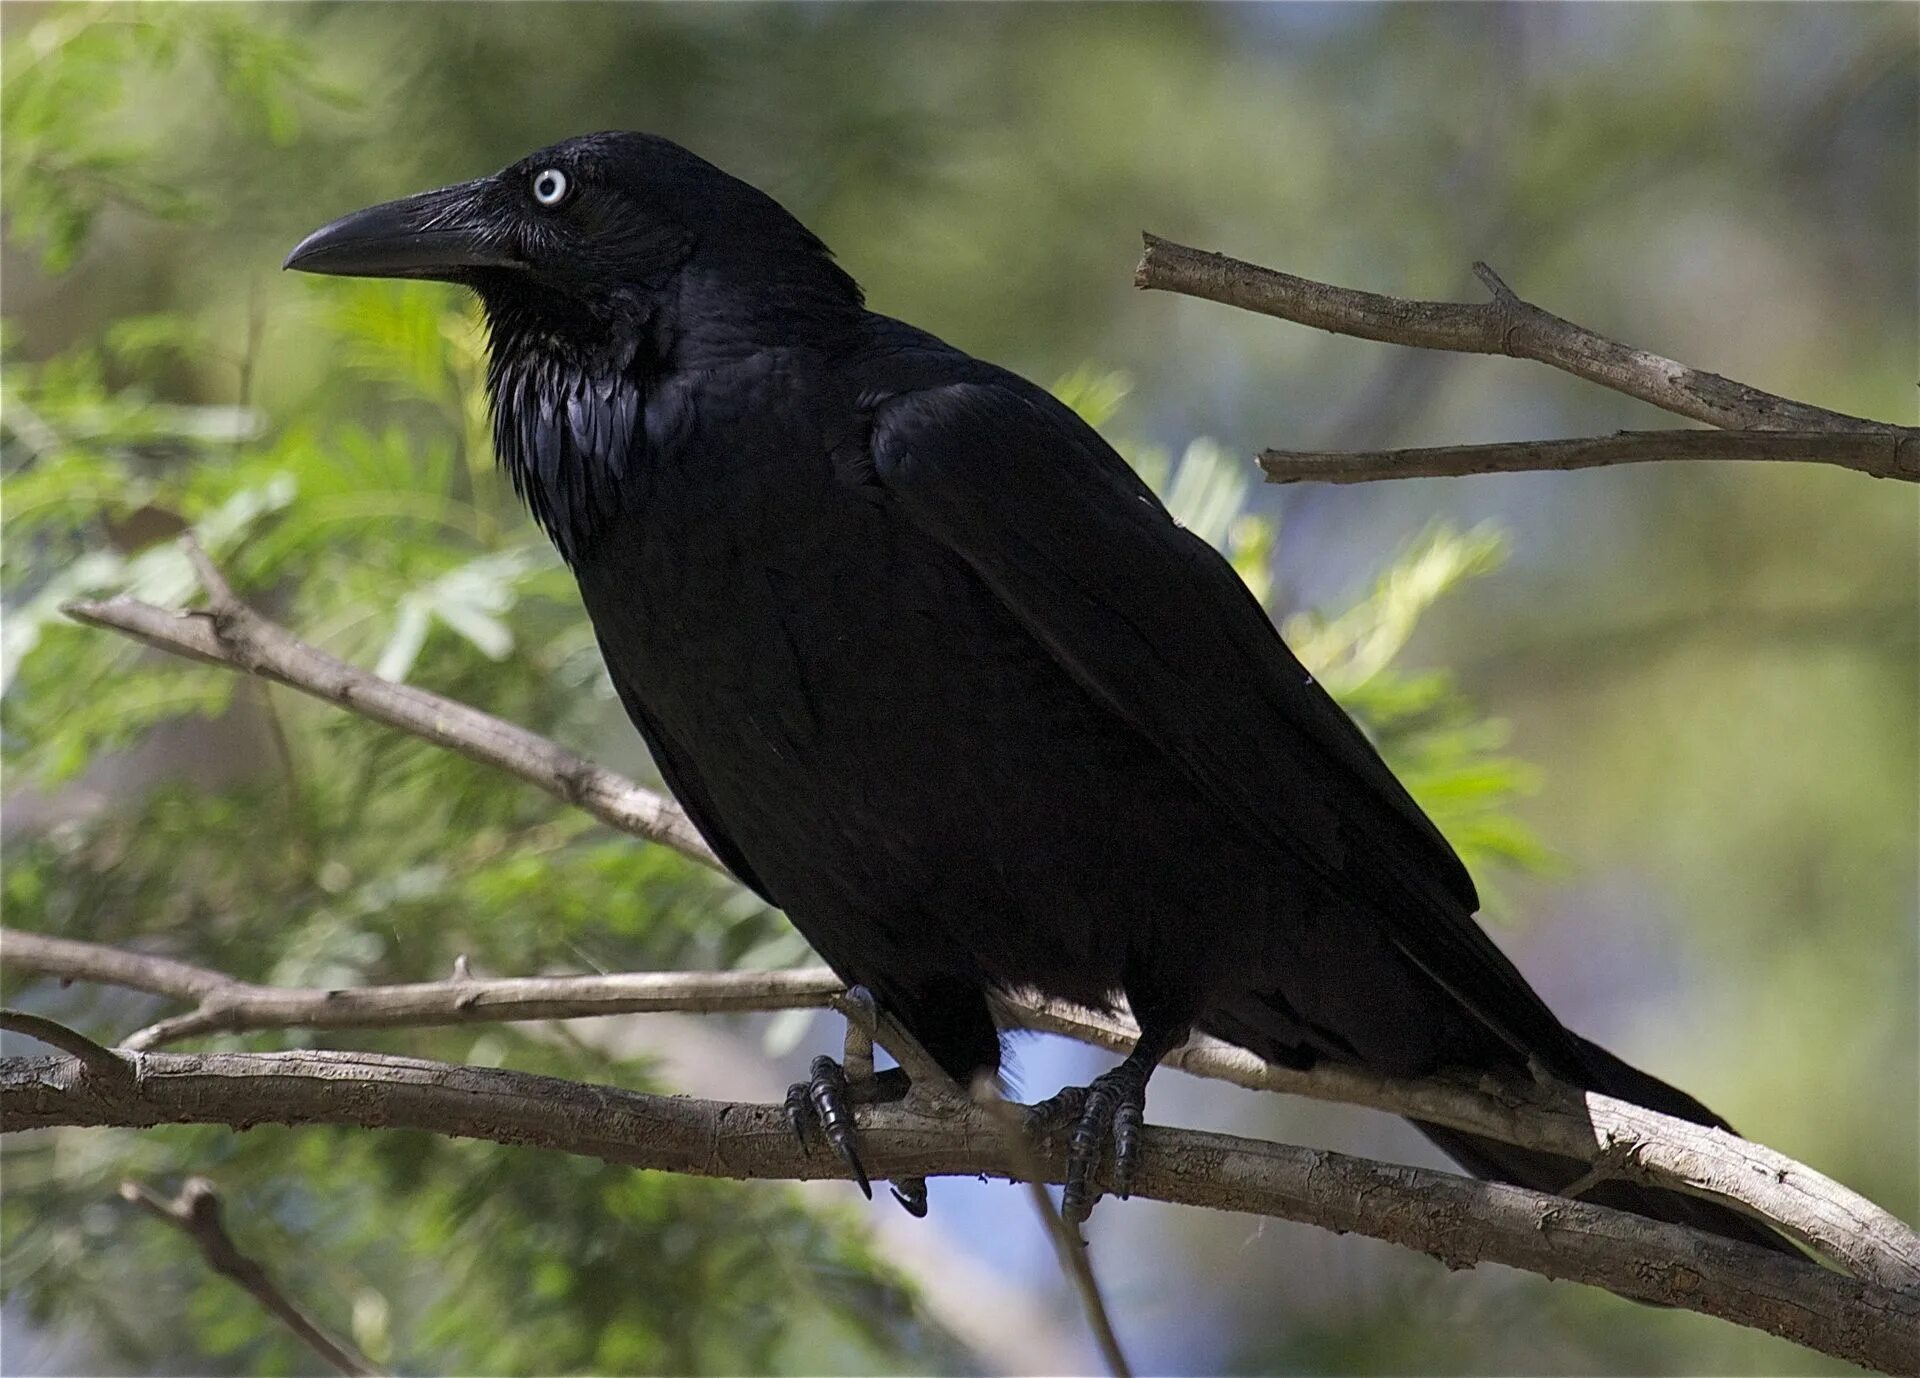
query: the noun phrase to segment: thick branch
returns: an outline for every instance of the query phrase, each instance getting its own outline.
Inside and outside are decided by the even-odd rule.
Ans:
[[[1560,440],[1354,452],[1306,452],[1270,449],[1260,452],[1259,463],[1271,483],[1317,482],[1352,483],[1404,478],[1455,477],[1494,473],[1572,470],[1603,466],[1666,461],[1754,461],[1823,463],[1878,477],[1920,481],[1920,434],[1739,430],[1619,432],[1609,436]]]
[[[1797,441],[1718,449],[1702,439],[1682,441],[1680,449],[1653,450],[1620,437],[1574,442],[1341,456],[1270,451],[1261,459],[1269,474],[1287,481],[1311,478],[1350,483],[1375,478],[1554,469],[1683,457],[1805,460],[1836,465],[1883,477],[1920,481],[1920,430],[1840,413],[1783,397],[1614,341],[1521,299],[1484,263],[1474,267],[1494,298],[1481,304],[1410,300],[1333,286],[1146,235],[1135,285],[1195,296],[1336,333],[1419,348],[1533,359],[1667,411],[1729,431],[1796,432]],[[1878,437],[1872,446],[1837,437]],[[1836,437],[1823,445],[1815,435]]]
[[[1305,1072],[1268,1063],[1247,1051],[1208,1037],[1197,1037],[1167,1056],[1162,1065],[1244,1087],[1368,1107],[1593,1164],[1607,1175],[1739,1205],[1799,1237],[1827,1257],[1862,1275],[1899,1289],[1920,1290],[1920,1234],[1895,1216],[1831,1178],[1760,1144],[1607,1096],[1564,1086],[1525,1085],[1441,1076],[1407,1080],[1378,1075],[1361,1067],[1324,1062]],[[1036,1031],[1056,1033],[1123,1053],[1131,1050],[1138,1032],[1130,1022],[1054,1002],[1032,1001],[1006,1005],[1011,1022]]]
[[[1593,1164],[1601,1173],[1737,1204],[1791,1232],[1854,1273],[1896,1288],[1920,1289],[1920,1234],[1845,1186],[1764,1146],[1595,1093],[1450,1079],[1396,1080],[1328,1062],[1305,1072],[1276,1067],[1218,1040],[1199,1038],[1168,1056],[1167,1066],[1248,1088],[1357,1104]],[[205,968],[44,935],[0,929],[0,959],[10,971],[99,980],[201,1000],[199,1009],[145,1028],[122,1043],[122,1049],[147,1049],[203,1033],[285,1028],[388,1028],[667,1011],[713,1013],[839,1005],[841,983],[824,967],[771,972],[683,972],[489,979],[460,975],[446,981],[343,989],[267,987],[233,980]],[[1131,1022],[1036,997],[1003,999],[998,1018],[1007,1026],[1054,1033],[1118,1052],[1129,1051],[1138,1034]]]
[[[1920,1368],[1920,1293],[1901,1293],[1763,1250],[1579,1201],[1325,1152],[1155,1126],[1146,1130],[1135,1192],[1151,1199],[1290,1219],[1367,1235],[1432,1254],[1453,1268],[1495,1262],[1725,1318],[1891,1374]],[[407,1128],[578,1153],[629,1166],[731,1178],[811,1179],[838,1174],[833,1155],[808,1152],[789,1134],[781,1107],[654,1096],[508,1071],[334,1051],[264,1054],[137,1054],[133,1082],[110,1087],[68,1058],[0,1059],[0,1117],[9,1132],[66,1125],[142,1127],[183,1122],[233,1125],[329,1123],[373,1129]],[[1011,1174],[1004,1136],[985,1109],[955,1102],[937,1117],[912,1105],[866,1107],[860,1112],[862,1155],[875,1177]],[[1063,1177],[1064,1142],[1036,1144],[1036,1156],[1052,1182]]]
[[[219,1199],[210,1181],[199,1177],[188,1179],[177,1197],[169,1202],[137,1182],[122,1182],[120,1196],[183,1232],[194,1243],[211,1269],[240,1286],[333,1368],[355,1378],[377,1378],[381,1371],[348,1345],[332,1336],[278,1286],[258,1262],[240,1250],[225,1228]]]

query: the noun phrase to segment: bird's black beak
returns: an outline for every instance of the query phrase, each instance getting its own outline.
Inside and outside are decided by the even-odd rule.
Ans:
[[[301,241],[286,258],[282,268],[329,275],[413,278],[464,281],[472,269],[526,267],[501,225],[487,213],[491,183],[485,180],[439,189],[354,212],[318,229]]]

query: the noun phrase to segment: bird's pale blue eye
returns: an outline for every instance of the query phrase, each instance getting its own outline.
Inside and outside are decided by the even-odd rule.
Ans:
[[[568,193],[569,181],[565,174],[558,169],[550,168],[537,172],[532,181],[532,194],[539,204],[550,207],[559,204]]]

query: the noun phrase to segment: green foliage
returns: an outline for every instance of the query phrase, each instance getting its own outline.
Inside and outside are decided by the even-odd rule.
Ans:
[[[10,367],[6,432],[6,764],[48,786],[107,769],[125,745],[216,738],[225,768],[210,782],[145,786],[102,810],[17,839],[3,872],[10,924],[180,952],[256,980],[323,985],[437,976],[463,951],[488,971],[730,965],[787,929],[764,906],[672,852],[642,846],[472,763],[224,672],[148,654],[60,618],[65,598],[119,592],[180,606],[195,596],[193,574],[171,538],[144,545],[139,531],[191,528],[249,596],[330,649],[567,737],[583,734],[608,708],[605,681],[565,577],[488,469],[476,493],[462,451],[472,378],[442,344],[443,385],[427,392],[390,347],[417,323],[418,303],[394,294],[320,316],[382,394],[406,398],[415,427],[292,422],[270,437],[216,409],[168,408],[105,381],[108,354],[88,351],[39,367]],[[81,1327],[128,1364],[180,1353],[171,1317],[191,1326],[190,1352],[227,1371],[300,1372],[309,1359],[149,1221],[98,1223],[117,1176],[209,1172],[234,1199],[234,1216],[276,1235],[273,1258],[313,1260],[319,1294],[348,1299],[355,1337],[381,1360],[436,1371],[731,1372],[916,1365],[944,1344],[839,1216],[820,1216],[789,1193],[649,1175],[487,1145],[332,1132],[273,1135],[57,1136],[7,1153],[6,1241],[35,1264],[9,1270],[8,1291],[42,1321]],[[402,1037],[416,1053],[644,1085],[645,1069],[572,1038],[493,1030]],[[132,1017],[123,998],[77,989],[60,999],[65,1017],[113,1027]],[[66,1169],[67,1141],[87,1144],[83,1171]],[[451,313],[435,325],[457,341],[466,318]],[[142,346],[171,335],[143,323]]]
[[[1482,882],[1483,900],[1495,900],[1486,878],[1498,868],[1537,871],[1557,870],[1556,858],[1511,809],[1516,799],[1538,788],[1538,773],[1522,760],[1500,753],[1509,737],[1505,723],[1481,716],[1445,670],[1409,671],[1395,664],[1423,614],[1466,581],[1495,571],[1506,558],[1506,540],[1488,527],[1462,533],[1441,525],[1415,541],[1379,575],[1369,595],[1344,612],[1328,619],[1307,611],[1290,616],[1282,626],[1285,636],[1315,675],[1371,733],[1408,788]]]
[[[376,1362],[408,1371],[530,1373],[710,1373],[952,1369],[959,1356],[918,1320],[911,1292],[865,1247],[847,1212],[804,1209],[795,1192],[640,1173],[587,1160],[410,1132],[371,1133],[333,1128],[261,1129],[245,1135],[196,1128],[53,1138],[8,1151],[9,1192],[0,1206],[8,1248],[9,1293],[36,1323],[90,1335],[121,1362],[150,1371],[182,1355],[178,1326],[185,1321],[202,1372],[311,1373],[313,1356],[210,1272],[183,1236],[114,1201],[117,1182],[130,1173],[169,1189],[184,1165],[221,1183],[236,1239]],[[514,1029],[431,1046],[432,1055],[499,1061],[650,1087],[644,1066],[601,1061],[568,1040],[543,1042]],[[168,1324],[135,1327],[129,1297],[143,1297]]]
[[[179,67],[195,58],[212,77],[236,118],[283,146],[298,132],[298,98],[317,97],[340,104],[345,94],[317,79],[305,47],[273,31],[238,6],[210,5],[62,4],[6,45],[0,65],[1,178],[6,182],[11,236],[39,248],[43,266],[55,272],[70,266],[103,208],[117,203],[168,219],[188,218],[200,208],[194,197],[150,174],[151,148],[122,110],[129,81],[156,72],[183,81]]]

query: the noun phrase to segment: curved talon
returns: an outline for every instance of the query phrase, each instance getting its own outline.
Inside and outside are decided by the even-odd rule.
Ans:
[[[1089,1216],[1099,1193],[1092,1181],[1103,1149],[1110,1135],[1115,1106],[1112,1094],[1097,1081],[1089,1089],[1083,1109],[1070,1134],[1067,1178],[1062,1199],[1062,1215],[1071,1223],[1083,1223]]]
[[[890,1191],[894,1199],[915,1219],[924,1219],[928,1213],[928,1193],[926,1179],[921,1177],[909,1177],[890,1184]]]
[[[821,1135],[840,1157],[867,1198],[872,1199],[871,1183],[854,1143],[855,1124],[850,1109],[850,1088],[840,1064],[824,1054],[813,1059],[808,1081],[790,1087],[785,1103],[788,1122],[801,1137],[803,1146],[807,1145],[809,1128],[817,1126]]]
[[[809,1095],[809,1083],[799,1082],[790,1086],[784,1102],[785,1114],[790,1130],[798,1141],[804,1154],[811,1155],[811,1129],[815,1121],[815,1117]]]

